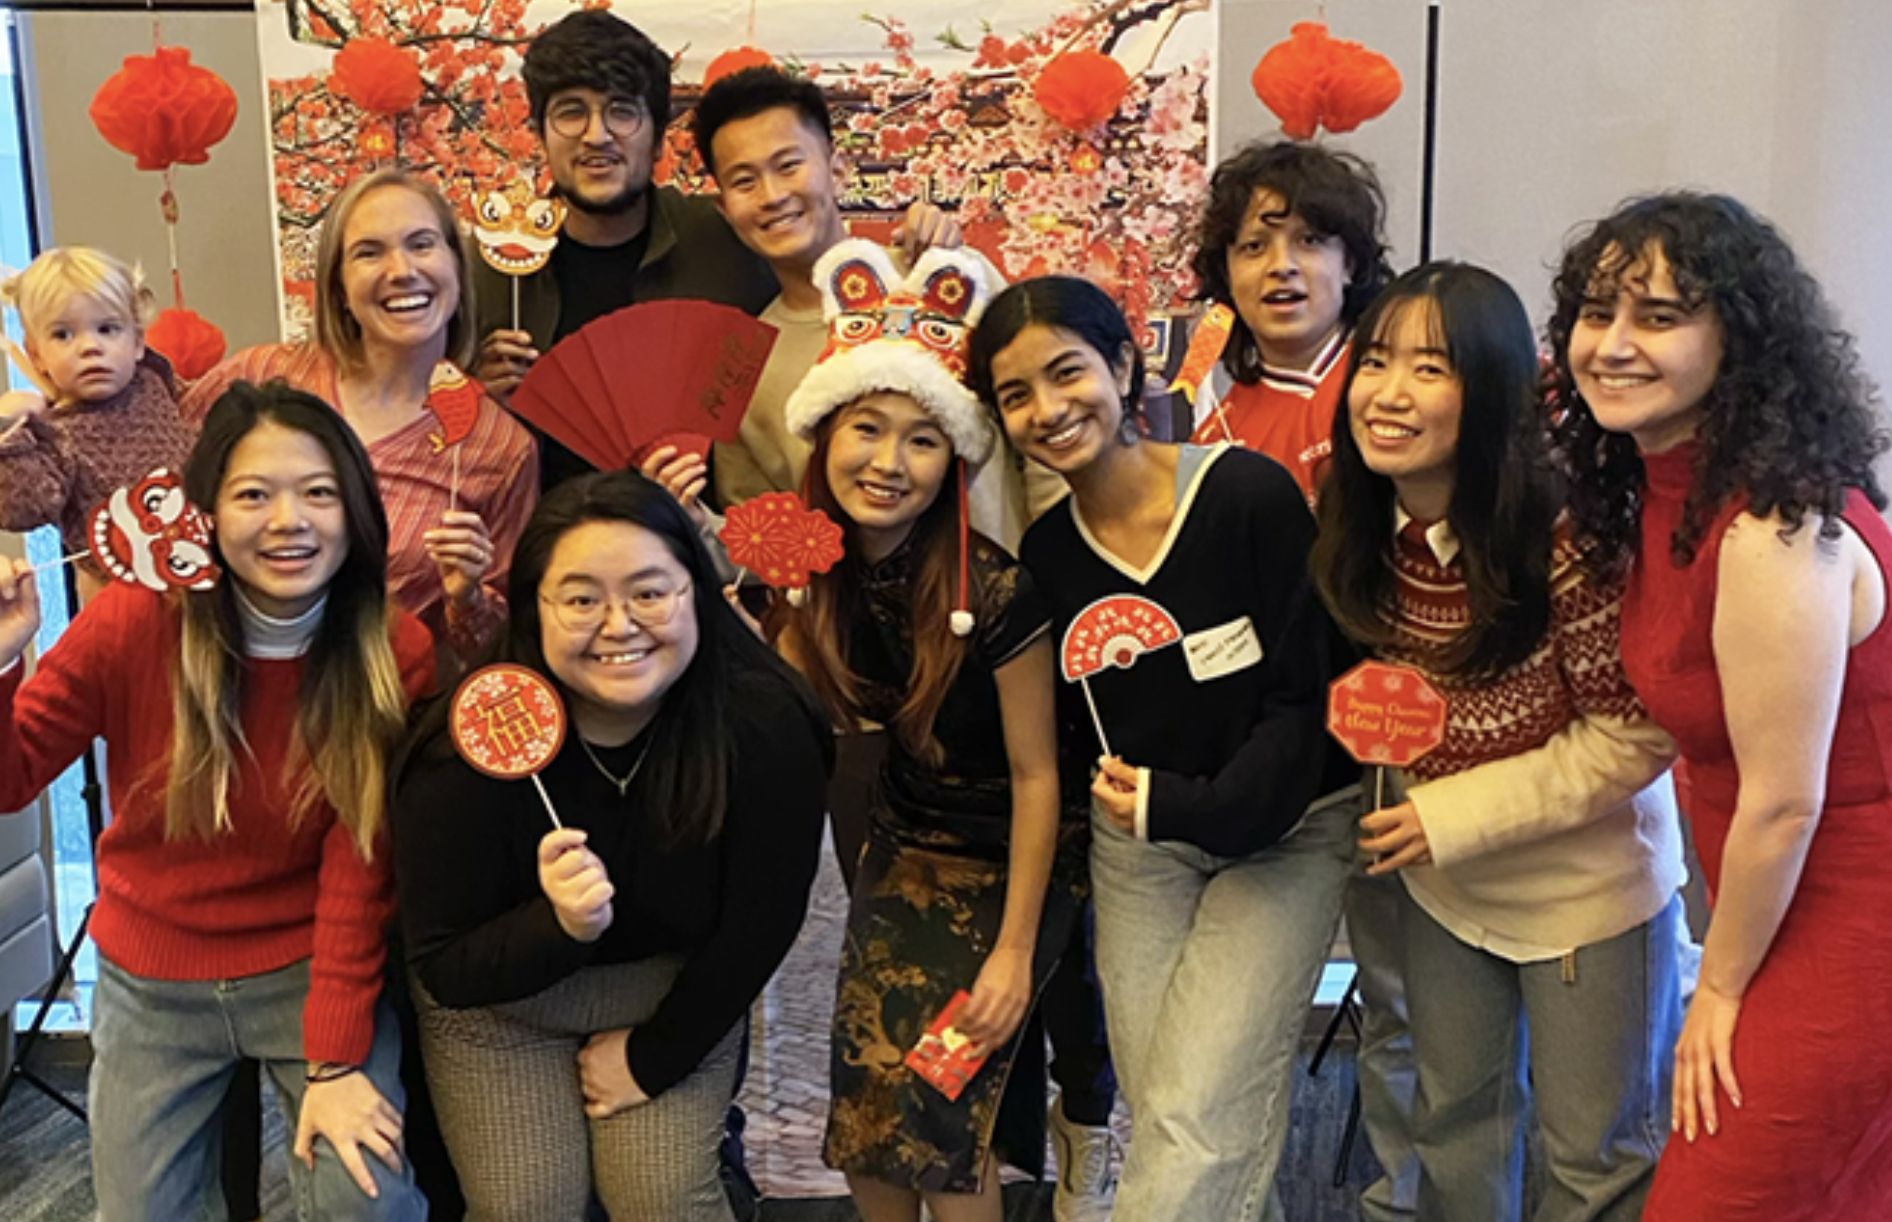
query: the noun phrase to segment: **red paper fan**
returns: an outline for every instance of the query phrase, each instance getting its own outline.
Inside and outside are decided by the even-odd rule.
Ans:
[[[209,518],[185,498],[180,476],[160,467],[131,487],[117,489],[90,515],[93,557],[116,579],[163,593],[173,589],[209,590],[221,574],[212,554],[212,525]]]
[[[451,708],[450,727],[454,745],[466,762],[478,771],[499,779],[518,779],[535,775],[557,755],[566,734],[566,716],[557,692],[545,678],[522,665],[503,663],[484,667],[466,678],[456,690]]]
[[[795,493],[773,492],[757,496],[731,509],[720,534],[733,562],[760,575],[768,584],[781,588],[806,587],[814,573],[825,572],[844,555],[841,528],[819,510],[805,508]]]
[[[1132,595],[1112,595],[1093,602],[1075,617],[1066,631],[1060,648],[1064,680],[1075,683],[1112,666],[1128,669],[1141,654],[1177,643],[1183,637],[1179,623],[1162,606],[1148,599]]]
[[[632,467],[657,446],[668,444],[706,457],[711,439],[734,440],[775,340],[775,329],[730,306],[682,299],[641,303],[599,318],[557,344],[536,363],[512,396],[512,408],[601,469]]]
[[[471,432],[477,420],[484,391],[482,385],[462,372],[449,361],[440,361],[430,377],[428,397],[424,406],[432,412],[441,425],[440,430],[429,435],[435,453],[442,453],[446,448],[460,444]]]

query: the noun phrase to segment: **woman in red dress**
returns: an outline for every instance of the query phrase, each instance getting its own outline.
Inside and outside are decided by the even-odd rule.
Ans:
[[[1676,1052],[1672,1125],[1645,1222],[1892,1219],[1892,1044],[1880,1031],[1892,1009],[1892,766],[1892,627],[1885,626],[1892,540],[1872,462],[1888,445],[1876,422],[1876,394],[1818,287],[1774,228],[1729,198],[1678,193],[1633,201],[1580,235],[1564,254],[1551,330],[1562,413],[1558,426],[1580,522],[1597,539],[1595,563],[1630,569],[1623,615],[1622,659],[1652,715],[1677,738],[1694,786],[1690,813],[1714,904],[1699,982]]]

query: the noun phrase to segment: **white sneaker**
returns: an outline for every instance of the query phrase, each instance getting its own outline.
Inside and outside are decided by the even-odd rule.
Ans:
[[[1058,1171],[1053,1203],[1054,1222],[1108,1222],[1113,1208],[1116,1182],[1113,1172],[1113,1152],[1118,1143],[1109,1127],[1080,1125],[1065,1118],[1061,1097],[1050,1112],[1050,1132]]]

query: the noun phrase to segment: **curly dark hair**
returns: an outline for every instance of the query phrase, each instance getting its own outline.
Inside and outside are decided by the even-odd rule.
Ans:
[[[1382,234],[1385,212],[1384,195],[1371,164],[1352,154],[1290,141],[1264,142],[1252,142],[1218,164],[1213,174],[1209,199],[1199,223],[1193,268],[1199,280],[1199,299],[1234,306],[1226,259],[1258,190],[1267,189],[1281,196],[1289,212],[1298,215],[1313,229],[1340,239],[1351,280],[1342,300],[1342,318],[1350,327],[1393,275]],[[1253,384],[1262,374],[1258,343],[1245,324],[1233,327],[1223,358],[1236,380]]]
[[[588,9],[575,12],[546,27],[531,43],[524,56],[521,72],[527,89],[531,123],[543,136],[546,104],[553,96],[569,88],[591,88],[609,96],[641,100],[650,115],[652,132],[662,133],[670,121],[671,59],[638,28],[607,10]]]
[[[1858,488],[1882,511],[1888,502],[1871,467],[1889,443],[1880,422],[1877,390],[1860,366],[1854,341],[1778,229],[1736,200],[1720,195],[1676,191],[1630,200],[1569,242],[1554,282],[1555,308],[1546,333],[1552,353],[1556,451],[1571,483],[1570,507],[1587,538],[1592,567],[1620,572],[1637,549],[1645,469],[1633,438],[1604,430],[1576,387],[1569,360],[1569,346],[1586,300],[1615,296],[1623,283],[1641,277],[1659,252],[1686,304],[1711,311],[1724,336],[1720,367],[1705,399],[1692,485],[1670,547],[1676,563],[1690,564],[1713,517],[1733,498],[1745,496],[1749,510],[1762,517],[1778,514],[1788,531],[1797,530],[1809,512],[1822,516],[1821,538],[1837,539],[1849,489]]]
[[[825,95],[811,80],[789,74],[773,66],[751,66],[718,79],[700,98],[691,121],[696,147],[711,175],[717,174],[713,148],[714,135],[727,124],[779,108],[792,109],[811,130],[819,132],[830,149],[833,144],[832,121]]]
[[[1378,649],[1399,641],[1390,614],[1396,598],[1396,578],[1388,556],[1395,501],[1394,481],[1369,469],[1354,438],[1348,404],[1352,382],[1364,358],[1385,354],[1400,326],[1418,309],[1433,331],[1429,343],[1445,351],[1462,390],[1453,488],[1445,516],[1459,545],[1470,602],[1469,623],[1435,659],[1440,670],[1469,678],[1496,676],[1529,657],[1542,643],[1551,621],[1550,573],[1556,520],[1563,489],[1548,456],[1532,327],[1524,306],[1509,284],[1487,270],[1462,263],[1434,261],[1399,277],[1375,300],[1360,320],[1333,426],[1333,470],[1318,503],[1320,531],[1309,562],[1318,588],[1338,625],[1356,642]]]

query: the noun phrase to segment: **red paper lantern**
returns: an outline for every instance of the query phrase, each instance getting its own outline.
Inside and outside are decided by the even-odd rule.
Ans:
[[[180,307],[164,309],[147,330],[145,338],[148,345],[169,359],[178,377],[188,381],[201,377],[221,361],[227,350],[227,339],[221,329],[192,310]]]
[[[385,115],[399,114],[413,108],[423,92],[423,83],[417,58],[412,51],[398,47],[382,37],[359,37],[349,41],[335,56],[330,76],[330,88],[370,113]]]
[[[1322,124],[1332,133],[1349,132],[1388,110],[1403,92],[1403,82],[1400,73],[1387,57],[1354,42],[1340,41],[1337,47],[1335,70],[1326,95]]]
[[[182,47],[159,47],[153,56],[127,56],[121,69],[100,86],[89,108],[89,116],[109,144],[137,158],[137,169],[159,171],[178,163],[192,165],[206,163],[210,148],[230,133],[239,104],[233,87],[213,70],[191,63],[189,50]]]
[[[759,48],[744,45],[724,51],[711,60],[703,75],[702,85],[706,89],[723,77],[748,68],[774,66],[775,60],[769,53]]]
[[[1325,23],[1301,22],[1292,26],[1290,38],[1270,48],[1259,61],[1250,81],[1259,99],[1280,118],[1284,134],[1293,139],[1311,139],[1321,126],[1334,133],[1350,131],[1387,110],[1401,94],[1404,82],[1389,59],[1355,41],[1331,38]]]
[[[1056,121],[1075,132],[1088,130],[1114,116],[1122,104],[1130,83],[1126,70],[1112,57],[1094,50],[1076,50],[1061,54],[1044,66],[1034,87],[1034,97],[1040,107]]]

